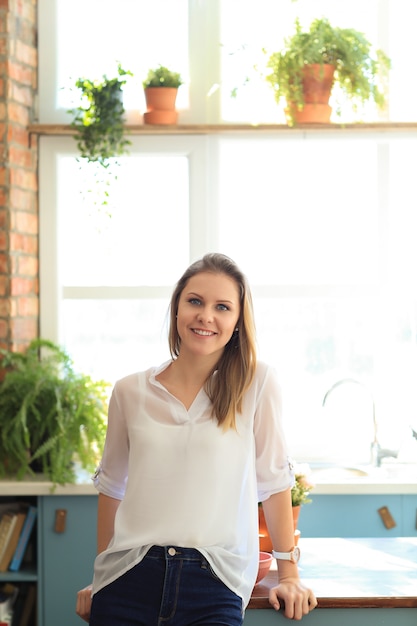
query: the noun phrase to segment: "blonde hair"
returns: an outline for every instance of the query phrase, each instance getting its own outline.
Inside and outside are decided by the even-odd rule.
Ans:
[[[238,288],[240,299],[240,313],[237,325],[238,330],[234,332],[231,338],[225,347],[223,353],[215,367],[216,375],[211,374],[206,380],[205,389],[213,405],[213,415],[225,431],[236,426],[236,413],[241,411],[244,394],[252,382],[256,366],[256,337],[252,298],[246,277],[229,257],[218,253],[210,253],[192,264],[185,272],[178,282],[172,295],[170,304],[169,339],[169,347],[172,358],[176,358],[180,354],[181,339],[178,333],[176,318],[180,296],[191,277],[203,272],[208,272],[226,275],[234,280]]]

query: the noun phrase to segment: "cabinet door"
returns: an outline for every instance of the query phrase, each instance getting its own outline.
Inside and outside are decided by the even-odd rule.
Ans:
[[[407,537],[408,536],[417,536],[417,495],[410,494],[403,496],[403,535]]]
[[[300,514],[299,527],[302,537],[394,537],[403,535],[402,524],[403,519],[402,504],[403,496],[378,494],[378,495],[312,495],[312,503],[303,506]],[[381,507],[387,507],[397,525],[391,528],[386,528],[378,512]]]
[[[42,626],[56,626],[60,624],[67,626],[80,626],[82,620],[75,614],[76,592],[91,582],[96,548],[96,524],[97,496],[56,496],[52,495],[39,498],[42,509],[42,540],[43,552],[41,581],[44,622]]]

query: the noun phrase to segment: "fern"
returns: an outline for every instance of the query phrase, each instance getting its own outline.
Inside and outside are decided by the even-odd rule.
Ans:
[[[25,353],[16,353],[0,350],[1,365],[6,372],[0,386],[0,476],[15,476],[19,479],[41,470],[53,483],[73,482],[76,478],[72,460],[77,457],[83,468],[93,472],[103,449],[106,427],[108,383],[104,381],[94,381],[87,375],[76,372],[69,356],[62,348],[47,340],[39,339],[31,342]]]

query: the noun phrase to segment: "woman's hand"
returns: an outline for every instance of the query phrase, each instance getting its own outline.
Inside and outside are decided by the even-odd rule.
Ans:
[[[317,601],[313,592],[302,584],[298,578],[284,578],[277,586],[272,588],[269,593],[269,601],[273,608],[278,611],[281,607],[280,600],[285,604],[284,616],[290,619],[300,620],[302,616],[307,614],[317,606]]]
[[[89,622],[91,606],[92,602],[92,585],[90,585],[80,590],[77,594],[76,611],[77,615],[87,622]]]

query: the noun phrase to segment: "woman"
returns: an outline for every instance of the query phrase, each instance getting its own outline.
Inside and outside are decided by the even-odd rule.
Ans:
[[[294,539],[291,504],[292,474],[281,424],[281,396],[273,369],[256,360],[254,319],[250,292],[243,274],[231,259],[221,254],[209,254],[190,266],[180,279],[171,298],[169,340],[171,361],[116,382],[109,406],[108,430],[103,458],[94,480],[99,493],[98,512],[98,546],[93,585],[77,593],[77,613],[92,626],[158,625],[179,626],[240,626],[256,579],[259,549],[257,502],[262,501],[278,564],[278,583],[270,592],[270,603],[277,611],[283,599],[287,618],[300,619],[317,605],[314,594],[300,582],[296,563],[291,560]]]

